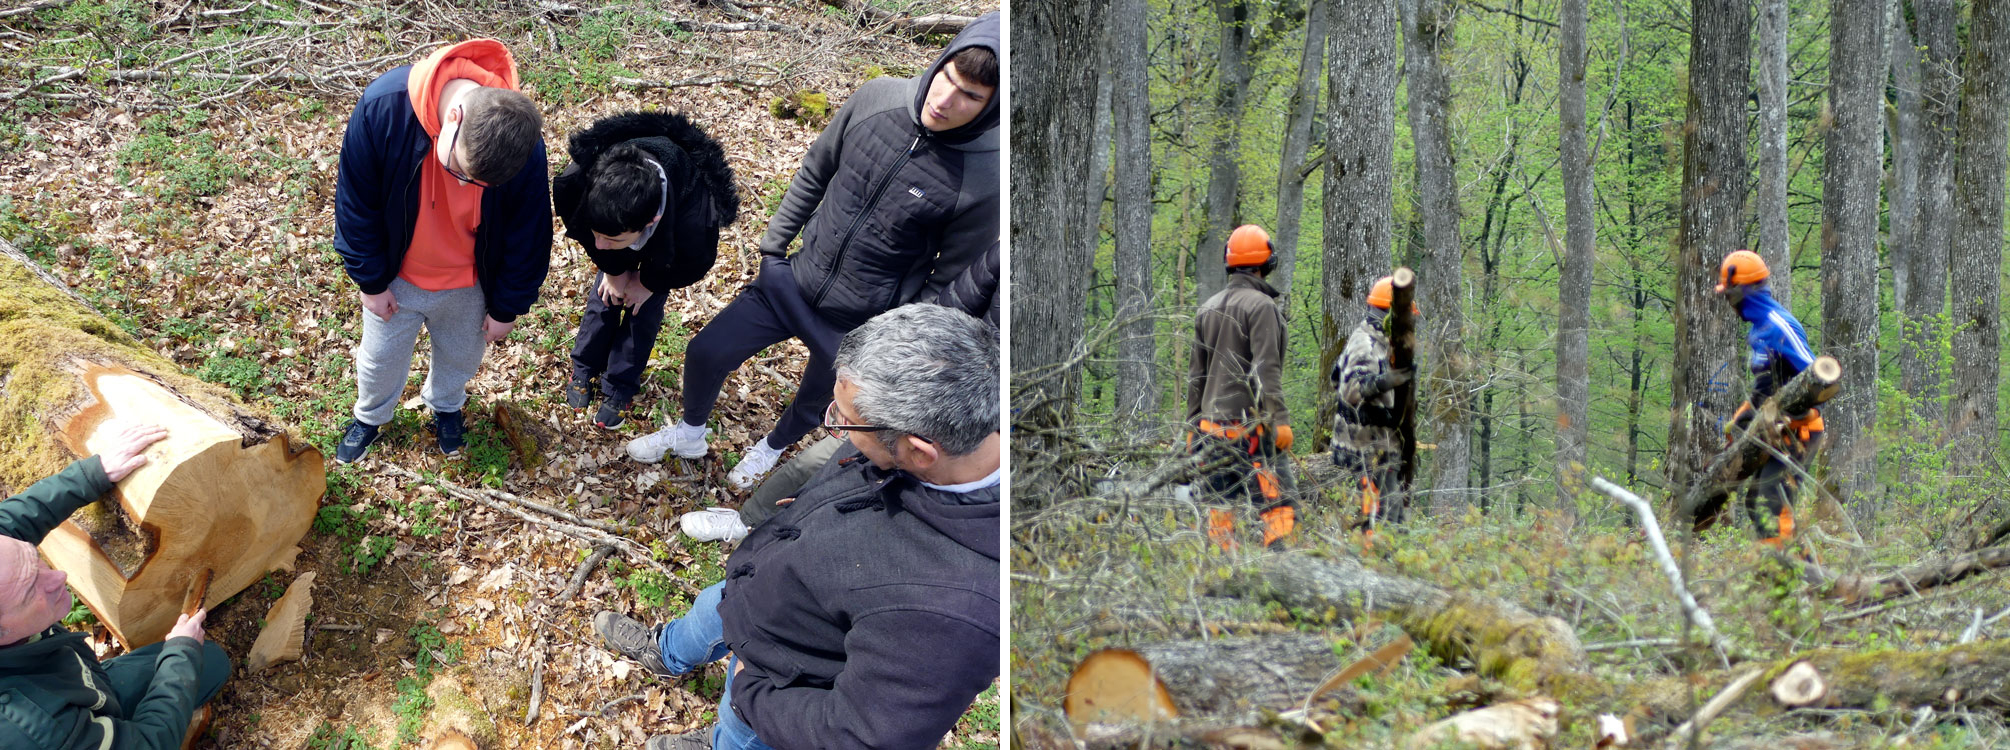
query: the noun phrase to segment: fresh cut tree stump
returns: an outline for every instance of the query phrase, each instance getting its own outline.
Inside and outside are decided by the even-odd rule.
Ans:
[[[73,590],[125,647],[136,648],[164,639],[193,584],[207,571],[213,576],[202,606],[211,606],[238,593],[274,569],[290,569],[326,488],[322,455],[239,402],[225,389],[188,377],[83,303],[4,240],[0,240],[0,488],[11,493],[60,470],[67,462],[105,451],[118,422],[158,424],[169,436],[147,449],[148,462],[101,500],[77,512],[45,539],[40,549],[53,567],[68,572]]]

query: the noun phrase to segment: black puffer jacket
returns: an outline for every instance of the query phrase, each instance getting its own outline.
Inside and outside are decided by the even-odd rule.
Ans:
[[[732,707],[765,743],[780,748],[933,748],[998,673],[999,622],[999,486],[958,494],[931,489],[903,472],[880,470],[848,445],[807,484],[798,499],[754,530],[726,562],[727,580],[720,607],[725,641],[745,667],[733,679]]]
[[[629,112],[606,117],[569,138],[568,152],[573,162],[552,183],[553,206],[566,227],[566,236],[580,242],[599,270],[613,275],[641,269],[640,282],[654,294],[684,287],[700,281],[715,263],[720,230],[733,221],[739,209],[739,197],[722,146],[682,115],[664,112]],[[663,221],[642,249],[597,250],[591,231],[579,221],[583,200],[591,187],[590,171],[603,153],[619,144],[632,140],[664,168],[670,187]]]
[[[1000,237],[998,120],[1001,92],[995,92],[980,115],[964,126],[937,134],[922,127],[918,116],[930,82],[952,54],[972,46],[1002,49],[1000,15],[994,11],[973,21],[926,70],[913,79],[878,78],[867,82],[846,102],[809,151],[760,243],[762,252],[782,258],[800,233],[803,247],[792,259],[795,282],[818,313],[842,330],[851,330],[879,313],[905,303],[931,298]]]
[[[997,292],[1000,266],[1000,243],[993,242],[979,261],[973,263],[942,288],[940,295],[934,300],[935,304],[960,310],[974,317],[978,317],[995,327],[999,324],[1001,297]]]

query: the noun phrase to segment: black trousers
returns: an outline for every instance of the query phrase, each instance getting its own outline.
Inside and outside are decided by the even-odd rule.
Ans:
[[[764,255],[760,275],[694,337],[687,349],[683,377],[683,419],[686,424],[701,425],[710,417],[724,379],[750,357],[771,345],[796,337],[810,349],[810,357],[794,398],[768,436],[771,447],[787,448],[821,425],[825,410],[831,401],[835,380],[835,352],[845,331],[828,322],[811,308],[807,299],[795,282],[788,261]]]
[[[631,314],[625,307],[608,306],[596,292],[605,274],[596,274],[588,289],[586,310],[577,333],[572,356],[574,381],[585,381],[599,375],[601,391],[608,401],[631,401],[640,389],[641,379],[664,319],[667,293],[655,293]]]

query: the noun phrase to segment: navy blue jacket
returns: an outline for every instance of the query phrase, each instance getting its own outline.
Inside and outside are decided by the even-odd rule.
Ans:
[[[1764,287],[1748,292],[1739,307],[1741,317],[1752,326],[1747,334],[1750,352],[1749,367],[1756,376],[1751,403],[1760,404],[1775,391],[1812,364],[1814,358],[1803,327],[1788,309],[1777,301]]]
[[[434,141],[416,117],[407,92],[409,65],[391,70],[368,85],[348,122],[338,164],[335,247],[344,259],[345,270],[365,294],[382,293],[398,275],[414,234],[420,203],[419,169]],[[548,271],[553,232],[546,149],[541,137],[520,172],[511,179],[483,190],[474,251],[476,275],[486,301],[488,315],[499,322],[512,322],[532,306]]]

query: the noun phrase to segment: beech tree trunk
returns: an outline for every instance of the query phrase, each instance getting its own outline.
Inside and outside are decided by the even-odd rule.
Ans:
[[[1956,9],[1953,0],[1914,0],[1917,33],[1912,48],[1895,48],[1894,53],[1916,61],[1919,72],[1919,107],[1916,143],[1907,146],[1917,154],[1916,216],[1905,254],[1908,271],[1902,310],[1904,317],[1901,339],[1901,389],[1919,400],[1919,414],[1937,438],[1944,413],[1944,387],[1939,378],[1939,347],[1921,348],[1928,342],[1938,342],[1945,333],[1950,243],[1953,227],[1953,142],[1959,98],[1955,30]]]
[[[1095,229],[1074,222],[1090,185],[1082,176],[1082,156],[1091,153],[1092,112],[1082,104],[1095,99],[1097,70],[1083,61],[1098,59],[1108,0],[1032,0],[1021,4],[1012,32],[1020,43],[1012,57],[1013,79],[1046,82],[1012,97],[1012,188],[1011,217],[1012,360],[1015,370],[1014,397],[1022,419],[1046,419],[1069,410],[1079,394],[1079,364],[1067,365],[1083,338],[1088,275],[1094,255]]]
[[[1277,182],[1278,217],[1275,232],[1275,251],[1279,259],[1277,270],[1270,276],[1270,283],[1280,294],[1279,302],[1287,317],[1296,312],[1292,306],[1292,282],[1297,264],[1304,186],[1316,164],[1306,164],[1318,96],[1327,34],[1329,1],[1311,0],[1305,28],[1305,40],[1296,87],[1291,100]]]
[[[1977,0],[1972,7],[1968,49],[1964,66],[1954,183],[1955,231],[1952,239],[1951,290],[1954,368],[1949,417],[1955,471],[1970,474],[1984,471],[2002,440],[1998,434],[1998,389],[2001,371],[2000,310],[2006,134],[2005,108],[2010,106],[2010,0]]]
[[[1891,84],[1889,100],[1880,95],[1886,138],[1891,147],[1890,168],[1886,176],[1886,197],[1888,229],[1885,240],[1888,259],[1892,269],[1894,306],[1897,310],[1906,311],[1912,265],[1909,255],[1913,252],[1917,231],[1920,145],[1921,87],[1920,57],[1914,45],[1901,0],[1887,0],[1886,53]],[[1901,369],[1917,354],[1912,350],[1924,343],[1901,335]]]
[[[59,470],[68,462],[107,450],[117,422],[157,424],[169,435],[146,451],[149,461],[100,501],[81,509],[46,538],[40,548],[53,567],[69,574],[70,586],[122,644],[132,649],[164,639],[193,584],[206,570],[212,575],[203,606],[221,603],[275,569],[290,569],[319,506],[326,482],[321,454],[218,387],[188,377],[77,299],[4,240],[0,242],[0,417],[11,426],[8,460],[0,464],[0,483],[10,493]]]
[[[1402,0],[1404,13],[1405,64],[1408,72],[1408,111],[1417,168],[1417,204],[1423,230],[1423,244],[1418,258],[1419,296],[1426,324],[1422,342],[1431,356],[1428,381],[1430,434],[1435,443],[1430,483],[1433,511],[1447,515],[1474,503],[1476,494],[1470,489],[1473,405],[1471,376],[1464,345],[1465,326],[1462,291],[1462,251],[1455,158],[1450,139],[1450,91],[1443,58],[1450,53],[1456,8],[1440,0]]]
[[[1585,97],[1587,0],[1564,0],[1561,7],[1560,82],[1561,155],[1564,184],[1566,237],[1559,284],[1559,327],[1557,343],[1557,393],[1559,410],[1555,460],[1559,494],[1558,508],[1574,512],[1576,495],[1582,490],[1587,456],[1589,380],[1588,359],[1591,282],[1595,251],[1595,227],[1592,202],[1591,167],[1586,135]]]
[[[1158,413],[1160,392],[1154,376],[1157,353],[1153,320],[1147,317],[1154,308],[1151,256],[1152,193],[1149,80],[1146,66],[1137,62],[1147,59],[1147,17],[1145,0],[1115,0],[1109,29],[1110,59],[1119,63],[1110,66],[1115,148],[1114,183],[1115,270],[1117,285],[1117,317],[1120,329],[1116,414],[1120,421],[1137,426],[1148,422]]]
[[[1319,367],[1322,374],[1338,355],[1350,330],[1366,313],[1366,296],[1373,281],[1391,268],[1391,217],[1393,210],[1393,168],[1396,13],[1392,0],[1366,0],[1348,5],[1345,18],[1331,25],[1327,74],[1326,160],[1322,192],[1322,311]],[[1335,407],[1332,389],[1320,388],[1318,434],[1329,432]],[[1324,450],[1323,440],[1314,448]]]
[[[1791,269],[1787,215],[1788,182],[1786,164],[1787,137],[1786,120],[1788,73],[1787,41],[1788,31],[1788,10],[1786,0],[1758,0],[1759,53],[1759,128],[1758,143],[1759,179],[1757,205],[1760,239],[1758,250],[1771,271],[1773,295],[1785,306],[1791,303]]]
[[[1881,107],[1885,65],[1878,51],[1885,34],[1884,0],[1836,0],[1832,3],[1829,99],[1834,122],[1825,139],[1823,179],[1822,350],[1841,362],[1845,388],[1822,412],[1831,444],[1827,454],[1845,504],[1861,516],[1875,509],[1872,495],[1876,477],[1875,438],[1879,326],[1878,217],[1882,164]]]
[[[1220,26],[1216,74],[1215,129],[1206,202],[1206,222],[1195,255],[1198,286],[1196,300],[1208,300],[1225,285],[1226,273],[1224,250],[1226,239],[1237,220],[1239,191],[1240,124],[1251,74],[1247,59],[1251,33],[1250,10],[1245,0],[1212,0]]]
[[[1728,419],[1739,402],[1746,347],[1737,329],[1734,310],[1713,294],[1722,258],[1743,245],[1743,214],[1749,170],[1745,150],[1751,14],[1745,0],[1693,0],[1688,115],[1685,124],[1681,219],[1677,244],[1674,360],[1672,376],[1672,414],[1666,464],[1672,486],[1688,486],[1691,475],[1717,450],[1719,420]],[[1713,377],[1727,387],[1717,395],[1708,391]]]

